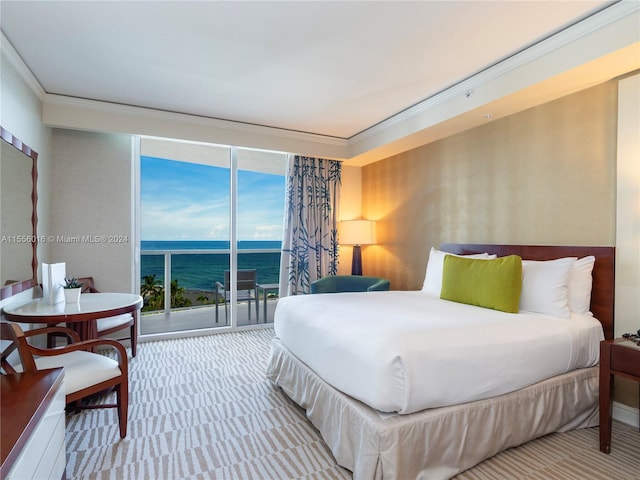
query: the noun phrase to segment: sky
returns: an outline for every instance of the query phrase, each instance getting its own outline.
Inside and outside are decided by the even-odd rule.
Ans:
[[[141,240],[229,240],[230,207],[229,188],[230,170],[226,168],[141,156]],[[280,240],[282,236],[285,176],[242,170],[238,171],[238,240]]]

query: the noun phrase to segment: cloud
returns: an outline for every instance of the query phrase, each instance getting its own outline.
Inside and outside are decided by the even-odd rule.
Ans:
[[[142,239],[171,240],[228,240],[230,236],[229,229],[230,206],[229,169],[148,157],[141,157],[141,225]],[[284,204],[284,176],[256,172],[240,171],[238,177],[238,239],[243,240],[253,239],[276,240],[281,239]]]

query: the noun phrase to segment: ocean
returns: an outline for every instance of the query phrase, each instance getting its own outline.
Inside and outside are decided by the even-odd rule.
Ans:
[[[201,290],[212,291],[216,281],[222,282],[224,278],[224,271],[229,269],[230,257],[228,253],[206,253],[184,254],[174,253],[171,257],[172,279],[178,279],[178,285],[189,290]],[[280,255],[281,241],[239,241],[238,246],[238,269],[257,269],[258,283],[279,283]],[[152,250],[227,250],[231,247],[228,241],[141,241],[141,252]],[[164,256],[142,254],[141,259],[141,280],[148,275],[155,275],[157,280],[163,283],[164,273]],[[257,250],[270,249],[275,251],[266,253],[242,253],[243,250]]]

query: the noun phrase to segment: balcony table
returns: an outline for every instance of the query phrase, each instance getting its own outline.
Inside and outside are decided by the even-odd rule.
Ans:
[[[81,340],[88,340],[97,338],[97,320],[122,314],[131,313],[137,325],[139,311],[144,303],[141,295],[121,293],[82,293],[78,303],[68,303],[62,302],[52,305],[47,305],[43,298],[39,298],[22,305],[6,307],[3,312],[6,319],[14,322],[56,325],[63,322],[79,333]]]

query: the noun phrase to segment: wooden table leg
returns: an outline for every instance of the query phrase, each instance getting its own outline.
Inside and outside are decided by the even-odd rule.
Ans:
[[[602,342],[600,348],[599,408],[600,425],[599,426],[600,450],[605,453],[610,453],[611,447],[611,420],[612,410],[611,393],[614,379],[610,372],[610,360],[611,344],[607,342]]]
[[[93,319],[89,320],[77,322],[71,322],[67,323],[68,327],[76,331],[80,337],[80,341],[90,340],[98,338],[97,331],[97,320]],[[93,349],[90,350],[93,351]]]
[[[132,313],[133,319],[133,325],[131,330],[132,332],[132,338],[129,340],[131,341],[132,357],[135,357],[137,353],[137,344],[138,328],[139,314],[139,310],[135,309]],[[96,327],[97,329],[97,324]]]

